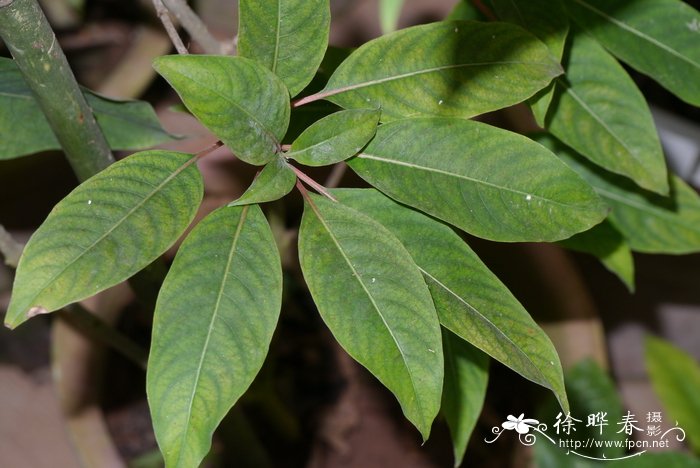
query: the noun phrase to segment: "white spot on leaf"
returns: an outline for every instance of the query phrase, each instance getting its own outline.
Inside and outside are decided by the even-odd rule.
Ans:
[[[50,313],[47,309],[42,306],[35,306],[33,307],[28,310],[27,315],[28,318],[32,318],[38,315]]]
[[[531,201],[532,197],[532,195],[528,194],[527,194],[525,198],[526,198],[526,201]]]
[[[92,204],[92,200],[88,200],[87,204],[90,205]]]

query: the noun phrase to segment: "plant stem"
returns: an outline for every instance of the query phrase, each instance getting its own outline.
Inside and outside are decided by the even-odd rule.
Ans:
[[[81,181],[90,177],[110,165],[114,160],[105,138],[77,83],[54,33],[36,0],[0,0],[0,36],[6,44],[65,153],[75,173]]]
[[[223,53],[221,45],[217,39],[211,34],[204,23],[188,5],[185,0],[163,0],[163,2],[168,9],[177,19],[183,27],[189,34],[193,40],[197,42],[207,54],[213,54],[218,55]]]
[[[178,53],[182,55],[186,55],[189,53],[182,40],[178,34],[176,29],[162,0],[153,0],[153,2],[157,15],[161,21],[172,43],[175,47]]]
[[[337,199],[327,191],[325,187],[324,187],[295,167],[290,164],[289,168],[290,166],[300,180],[306,183],[317,191],[322,195],[326,197],[335,202],[337,202]]]

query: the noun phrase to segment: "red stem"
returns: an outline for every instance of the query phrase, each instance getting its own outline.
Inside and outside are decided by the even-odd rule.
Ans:
[[[299,179],[307,184],[322,195],[326,197],[335,202],[338,200],[330,194],[324,187],[312,179],[297,168],[291,165],[289,165],[295,173]]]

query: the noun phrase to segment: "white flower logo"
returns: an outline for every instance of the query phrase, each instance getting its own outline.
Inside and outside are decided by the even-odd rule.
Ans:
[[[515,430],[520,434],[528,434],[532,427],[536,427],[539,423],[539,421],[534,419],[524,419],[524,413],[522,413],[517,419],[512,415],[507,415],[507,421],[502,423],[502,427],[507,430]]]

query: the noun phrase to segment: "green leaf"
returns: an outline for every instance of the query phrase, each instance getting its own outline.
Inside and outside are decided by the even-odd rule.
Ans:
[[[655,391],[661,400],[671,419],[677,421],[679,426],[685,430],[690,445],[696,453],[700,453],[700,394],[698,390],[700,386],[700,365],[692,356],[663,340],[649,336],[646,340],[646,363],[650,378]]]
[[[280,313],[282,290],[282,274],[279,254],[267,221],[258,205],[232,208],[226,207],[216,210],[199,223],[181,246],[159,294],[154,317],[153,337],[147,375],[147,391],[156,436],[168,467],[197,467],[210,449],[213,431],[234,404],[247,389],[262,366]]]
[[[334,113],[316,122],[303,132],[293,143],[289,152],[285,156],[308,166],[321,166],[330,165],[348,158],[358,153],[375,134],[380,114],[380,110],[354,109]]]
[[[239,36],[238,49],[241,56],[251,58],[273,72],[282,79],[292,96],[296,95],[311,81],[321,62],[328,44],[330,24],[329,0],[240,0],[239,5]]]
[[[379,14],[381,30],[383,34],[387,34],[396,30],[397,28],[399,19],[404,2],[403,0],[379,0]]]
[[[546,421],[550,429],[549,433],[556,441],[567,440],[583,442],[576,452],[584,456],[609,459],[624,456],[625,452],[624,441],[626,437],[623,432],[617,432],[620,427],[616,424],[621,421],[623,414],[623,406],[614,383],[606,372],[593,360],[587,359],[578,363],[565,373],[566,389],[571,405],[571,416],[582,421],[576,423],[570,434],[556,434],[550,422],[554,422],[559,411],[553,401],[547,402],[537,412],[537,420]],[[601,466],[593,462],[589,464],[570,450],[572,446],[566,448],[554,445],[542,437],[535,446],[536,465],[540,468],[555,468],[572,466],[590,467]],[[593,415],[600,412],[605,413],[605,426],[588,426],[588,415]],[[611,441],[611,446],[596,447],[592,444],[587,448],[587,440],[602,441]],[[619,466],[616,461],[612,466]]]
[[[254,180],[251,185],[240,198],[228,204],[228,206],[235,206],[262,203],[276,200],[288,194],[294,187],[296,180],[296,176],[294,172],[285,160],[281,157],[277,157],[268,163],[262,170]]]
[[[448,222],[476,236],[497,241],[550,241],[559,240],[588,229],[604,219],[606,209],[591,187],[546,149],[520,135],[472,121],[446,118],[418,118],[398,121],[380,126],[376,136],[362,153],[348,161],[351,168],[365,180],[389,196]]]
[[[316,195],[310,195],[306,201],[299,234],[299,256],[303,274],[313,298],[323,319],[342,347],[356,360],[376,376],[397,398],[405,415],[419,429],[425,441],[429,435],[432,422],[440,407],[444,370],[443,355],[439,322],[427,287],[419,270],[404,247],[385,227],[359,212]]]
[[[552,390],[560,401],[563,408],[568,409],[561,366],[557,353],[548,337],[511,293],[456,233],[447,226],[427,216],[398,204],[374,190],[345,189],[332,191],[340,202],[366,214],[376,220],[397,237],[409,252],[421,271],[429,287],[441,324],[455,334],[528,379]]]
[[[555,57],[561,59],[563,55],[569,24],[564,7],[561,0],[492,0],[493,7],[500,20],[516,24],[535,35],[539,39],[544,42]]]
[[[465,341],[443,328],[443,342],[445,358],[445,378],[441,410],[449,427],[454,449],[455,467],[461,465],[470,437],[479,417],[485,398],[488,380],[488,357]]]
[[[13,158],[46,150],[59,150],[61,147],[33,96],[20,71],[11,59],[0,58],[0,142],[0,160]],[[161,126],[150,104],[140,101],[118,101],[102,97],[82,89],[111,148],[117,150],[131,150],[153,146],[173,138]]]
[[[631,2],[624,0],[567,0],[567,6],[573,19],[615,55],[639,71],[652,77],[663,86],[687,102],[700,107],[700,48],[698,44],[700,37],[700,13],[689,5],[679,0],[638,0]]]
[[[339,67],[319,95],[345,108],[381,108],[383,121],[423,115],[470,117],[521,102],[543,88],[562,71],[556,59],[539,40],[519,27],[503,23],[485,23],[465,21],[449,21],[407,28],[368,42],[354,52]]]
[[[279,150],[280,142],[288,126],[290,113],[289,95],[285,86],[274,74],[254,61],[238,57],[182,55],[161,57],[155,60],[154,67],[176,90],[186,106],[200,121],[229,147],[238,158],[251,164],[262,165],[270,161]]]
[[[559,142],[550,137],[540,136],[536,140],[549,147],[564,161],[588,181],[612,209],[609,219],[612,223],[625,237],[633,251],[652,253],[682,254],[700,251],[700,199],[696,192],[675,175],[671,176],[670,183],[671,193],[668,198],[642,190],[627,179],[610,173],[594,165]]]
[[[546,44],[552,54],[558,59],[562,58],[569,28],[569,24],[564,7],[561,0],[492,0],[494,10],[500,19],[517,25],[530,32]],[[553,87],[551,86],[539,93],[540,95],[534,101],[533,110],[538,116],[538,121],[543,121],[553,97]]]
[[[546,116],[545,127],[558,138],[597,164],[611,171],[631,178],[641,187],[663,194],[668,193],[667,174],[665,160],[650,111],[642,94],[618,62],[593,40],[582,33],[572,38],[569,54],[565,60],[566,78],[556,80],[554,99]]]
[[[11,300],[5,320],[6,325],[13,328],[36,314],[51,312],[100,292],[128,278],[151,263],[173,244],[192,221],[203,196],[203,184],[193,155],[168,151],[148,151],[133,155],[114,164],[82,184],[56,205],[48,217],[32,237],[25,248],[18,267]]]
[[[607,220],[589,230],[562,241],[559,243],[569,249],[593,255],[598,258],[605,267],[619,278],[626,286],[630,292],[634,292],[634,262],[630,248],[624,236]]]

